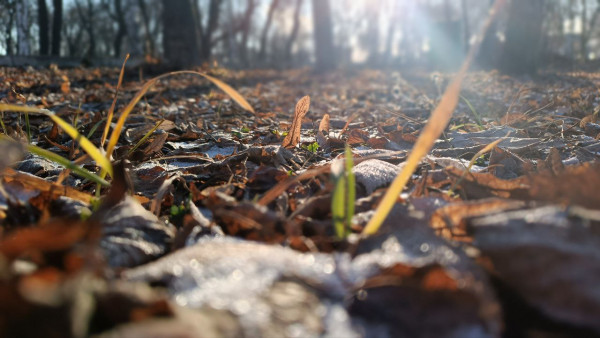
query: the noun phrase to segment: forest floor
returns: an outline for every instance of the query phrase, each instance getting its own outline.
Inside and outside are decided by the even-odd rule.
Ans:
[[[97,192],[98,185],[45,157],[27,152],[28,133],[32,144],[76,162],[91,172],[100,173],[95,161],[86,158],[84,150],[46,115],[3,111],[2,132],[17,142],[2,140],[0,219],[0,337],[143,337],[251,336],[536,337],[600,336],[600,123],[600,74],[547,72],[534,77],[511,77],[492,72],[470,72],[464,81],[461,98],[447,129],[422,161],[378,233],[368,237],[359,236],[391,182],[397,175],[451,78],[449,74],[363,70],[316,75],[307,70],[279,71],[232,71],[213,68],[207,73],[235,88],[256,111],[247,111],[204,77],[176,74],[160,80],[146,93],[128,117],[113,156],[114,171],[108,186]],[[114,123],[149,78],[141,72],[127,71],[117,95],[118,69],[51,69],[0,68],[0,102],[48,109],[72,125],[95,145],[100,146],[108,110],[117,94]],[[335,160],[344,158],[346,145],[352,150],[355,191],[354,215],[346,234],[339,232],[335,196],[340,182]],[[311,108],[302,120],[299,144],[282,145],[293,124],[296,102],[309,95]],[[496,141],[491,151],[480,152]]]

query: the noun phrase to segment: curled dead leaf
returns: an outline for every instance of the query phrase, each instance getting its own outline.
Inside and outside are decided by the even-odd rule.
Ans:
[[[329,114],[325,114],[322,119],[319,126],[319,132],[323,132],[324,134],[329,132],[330,124],[330,118]]]
[[[302,120],[308,111],[310,106],[310,96],[305,96],[299,100],[296,106],[293,120],[292,125],[289,131],[282,144],[283,147],[289,148],[293,148],[298,144],[300,140],[301,128]]]
[[[325,114],[322,119],[320,123],[318,131],[316,137],[317,142],[321,148],[328,148],[329,146],[328,137],[329,139],[330,118],[329,114]]]

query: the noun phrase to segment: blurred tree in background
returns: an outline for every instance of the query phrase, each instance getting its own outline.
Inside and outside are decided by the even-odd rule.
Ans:
[[[359,65],[376,68],[413,68],[450,71],[456,69],[491,7],[493,0],[311,0],[63,0],[0,0],[0,56],[59,56],[90,61],[111,58],[121,60],[127,52],[137,59],[158,60],[178,69],[214,61],[231,68],[284,68],[312,66],[319,70]],[[505,72],[534,72],[539,67],[553,66],[570,67],[594,63],[600,53],[598,18],[600,14],[600,0],[508,0],[500,19],[485,38],[478,65],[486,69],[495,68]]]

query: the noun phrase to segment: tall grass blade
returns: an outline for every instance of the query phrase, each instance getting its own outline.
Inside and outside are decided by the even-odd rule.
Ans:
[[[108,135],[109,129],[112,122],[113,117],[118,95],[122,82],[124,75],[124,71],[126,63],[131,55],[127,54],[123,63],[120,73],[113,101],[109,109],[106,120],[107,122],[105,126],[101,140],[100,147],[104,147],[105,142]]]
[[[220,80],[203,73],[194,71],[179,71],[175,72],[172,72],[155,77],[146,82],[124,109],[119,118],[109,140],[106,152],[107,159],[111,157],[125,122],[128,116],[139,101],[147,92],[150,88],[160,80],[167,77],[176,75],[185,74],[198,75],[207,79],[224,91],[236,102],[245,109],[246,109],[254,113],[253,109],[247,101],[234,89]]]
[[[481,44],[482,39],[492,23],[500,9],[504,4],[505,0],[497,0],[480,33],[476,43],[472,45],[466,58],[461,68],[453,80],[446,89],[438,105],[432,113],[427,124],[423,129],[406,161],[404,168],[393,181],[376,210],[374,215],[363,230],[362,235],[368,236],[376,233],[387,217],[405,186],[423,157],[428,153],[433,146],[434,142],[439,138],[449,122],[454,110],[458,103],[462,83],[471,64]]]
[[[341,239],[346,238],[345,210],[346,180],[343,170],[343,163],[332,164],[332,173],[335,181],[335,185],[332,197],[332,205],[331,207],[332,219],[337,237]]]
[[[352,152],[349,146],[347,144],[345,152],[345,171],[347,188],[346,205],[346,221],[345,219],[347,229],[349,230],[352,224],[352,219],[354,215],[354,211],[356,196],[356,182],[354,173],[352,172],[353,166],[353,157]]]
[[[24,113],[25,117],[27,142],[30,143],[31,143],[31,131],[29,118],[29,114],[26,112]]]
[[[331,172],[334,178],[335,185],[332,197],[332,205],[331,209],[335,232],[338,238],[342,239],[346,238],[349,232],[354,214],[354,206],[356,193],[355,186],[355,177],[352,171],[353,163],[352,153],[350,147],[346,146],[344,161],[339,160],[333,163],[331,168]]]
[[[218,79],[203,73],[196,73],[202,76],[214,84],[222,90],[243,108],[255,114],[255,112],[252,106],[247,102],[243,96],[230,86],[224,82]]]

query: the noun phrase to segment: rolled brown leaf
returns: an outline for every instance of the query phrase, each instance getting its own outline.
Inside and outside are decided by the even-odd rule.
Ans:
[[[308,111],[310,106],[310,96],[305,96],[299,100],[296,106],[293,120],[292,125],[287,135],[283,141],[282,146],[286,148],[293,148],[298,144],[300,140],[302,120]]]

